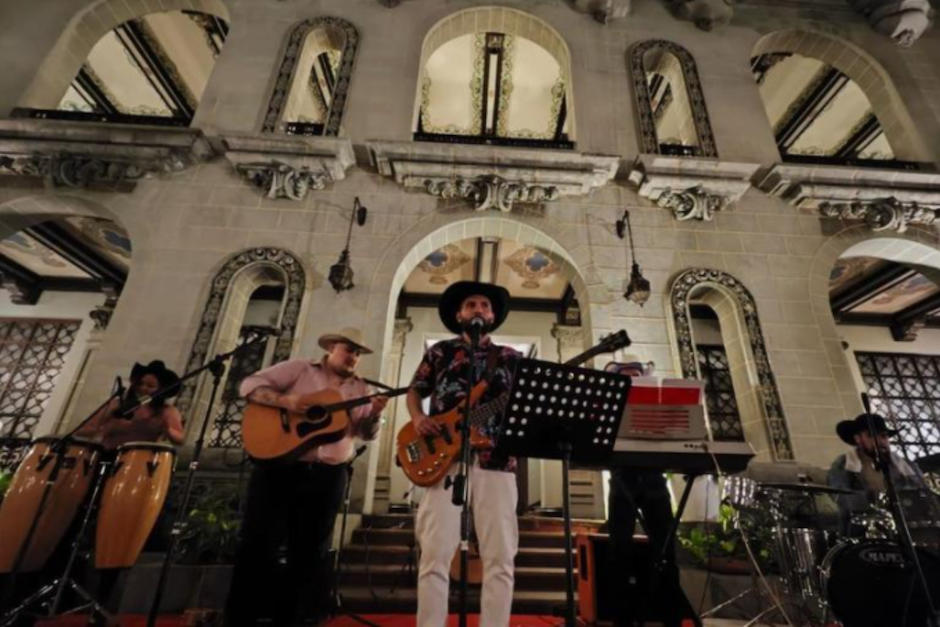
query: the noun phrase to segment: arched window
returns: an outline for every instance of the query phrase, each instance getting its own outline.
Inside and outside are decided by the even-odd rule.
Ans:
[[[910,134],[917,134],[888,75],[864,52],[847,43],[825,35],[796,31],[779,31],[763,37],[754,48],[750,64],[783,161],[911,168],[911,161],[924,160]]]
[[[695,268],[684,271],[673,280],[670,295],[672,317],[683,378],[705,379],[707,386],[706,391],[719,396],[708,399],[709,427],[714,439],[745,439],[759,452],[769,453],[774,460],[792,460],[793,452],[775,377],[772,371],[757,314],[756,303],[747,288],[731,275],[717,270]],[[717,321],[711,338],[706,337],[706,325],[694,324],[693,313],[703,306],[711,310]],[[714,347],[717,343],[723,355],[716,358]],[[728,396],[729,390],[733,397],[733,406]],[[707,363],[710,352],[713,362]]]
[[[573,117],[569,56],[567,46],[556,31],[534,16],[503,7],[488,7],[463,11],[446,18],[430,30],[423,45],[414,136],[416,140],[532,146],[572,147]]]
[[[302,22],[293,28],[288,38],[285,51],[262,127],[263,132],[283,132],[289,134],[338,136],[359,39],[358,32],[351,23],[336,17],[318,17]]]
[[[151,12],[118,24],[98,39],[57,103],[49,102],[49,108],[19,108],[14,111],[14,116],[82,120],[155,125],[187,126],[192,119],[228,32],[228,23],[216,15],[187,9]]]
[[[234,358],[221,387],[220,398],[216,399],[218,411],[210,436],[209,446],[228,448],[241,448],[240,421],[244,403],[237,397],[237,386],[240,378],[266,365],[287,359],[290,355],[305,285],[305,273],[299,260],[287,251],[275,248],[258,248],[242,252],[230,258],[213,278],[209,295],[187,365],[186,371],[199,367],[215,354],[233,350],[254,326],[279,327],[282,333],[272,346],[262,342],[257,349],[244,351]],[[201,417],[209,398],[210,386],[197,387],[196,381],[190,380],[184,387],[176,403],[182,412]]]
[[[694,60],[688,51],[674,43],[662,40],[648,40],[635,45],[630,52],[630,66],[637,106],[641,144],[643,153],[715,157],[717,153],[700,82]]]

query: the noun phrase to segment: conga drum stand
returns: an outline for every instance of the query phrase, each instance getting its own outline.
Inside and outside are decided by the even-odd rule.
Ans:
[[[70,576],[80,551],[82,543],[86,538],[89,522],[96,507],[104,480],[111,467],[110,462],[100,462],[98,470],[98,474],[78,532],[74,538],[66,566],[62,575],[42,587],[3,617],[0,627],[6,627],[15,623],[30,607],[51,601],[47,614],[49,616],[56,616],[66,588],[71,589],[85,601],[84,605],[68,610],[72,612],[82,609],[90,609],[93,614],[101,616],[110,622],[113,617],[94,597]]]

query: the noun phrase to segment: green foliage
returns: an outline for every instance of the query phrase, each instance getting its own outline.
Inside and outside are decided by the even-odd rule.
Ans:
[[[740,531],[735,527],[736,509],[728,504],[720,504],[717,522],[693,527],[684,532],[680,531],[678,539],[680,545],[699,565],[706,566],[710,558],[726,558],[749,559]],[[753,516],[740,517],[739,523],[748,537],[751,548],[762,569],[770,568],[773,564],[772,547],[772,530],[769,521],[761,520],[762,516],[758,513]]]
[[[188,513],[179,542],[179,557],[181,562],[193,564],[233,563],[238,541],[238,535],[241,517],[238,507],[238,494],[233,486],[218,485],[202,496]]]
[[[12,481],[13,475],[13,470],[10,469],[0,468],[0,501],[2,501],[4,496],[10,485]]]

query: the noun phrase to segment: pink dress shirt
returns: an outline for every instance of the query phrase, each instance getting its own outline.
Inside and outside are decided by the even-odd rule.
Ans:
[[[267,387],[283,394],[296,394],[303,395],[315,393],[332,386],[323,364],[301,359],[281,362],[248,376],[240,384],[239,392],[242,397],[247,397],[259,387]],[[354,438],[359,437],[366,440],[373,440],[378,432],[378,422],[369,418],[370,406],[368,403],[349,410],[350,424],[344,437],[338,441],[313,448],[300,457],[300,461],[337,465],[349,461],[354,453]],[[366,383],[356,376],[345,379],[337,390],[344,399],[351,399],[369,395],[370,391]]]

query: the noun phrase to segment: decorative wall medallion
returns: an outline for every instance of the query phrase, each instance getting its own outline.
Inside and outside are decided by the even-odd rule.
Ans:
[[[337,17],[318,17],[306,20],[296,25],[290,33],[261,130],[268,133],[283,131],[284,125],[281,116],[295,76],[296,67],[304,46],[308,34],[320,27],[330,27],[343,31],[345,41],[338,73],[336,75],[331,105],[324,124],[323,135],[328,136],[338,135],[359,41],[358,30],[349,22]]]
[[[656,201],[659,206],[672,210],[677,220],[682,221],[693,219],[704,221],[712,221],[715,212],[721,210],[728,204],[728,200],[722,196],[710,193],[700,186],[683,190],[667,190],[660,194]]]
[[[127,232],[113,221],[105,219],[86,217],[80,217],[75,220],[80,231],[98,246],[125,259],[130,259],[131,253],[131,243]]]
[[[417,268],[430,276],[429,282],[438,285],[445,285],[449,283],[447,276],[469,262],[471,258],[459,247],[453,244],[449,244],[431,253],[418,264]]]
[[[909,224],[919,224],[928,225],[933,224],[940,219],[940,209],[920,206],[915,202],[903,203],[892,197],[881,200],[838,203],[823,202],[819,206],[819,212],[821,216],[846,220],[862,220],[875,232],[893,230],[899,233],[905,233]]]
[[[503,260],[515,273],[524,279],[522,287],[529,289],[538,289],[540,285],[539,281],[558,273],[561,269],[556,263],[539,251],[531,247],[524,247],[517,250],[511,255]]]
[[[332,180],[328,172],[314,172],[305,166],[297,168],[288,164],[277,161],[235,164],[235,169],[247,180],[264,191],[267,198],[288,198],[294,200],[303,200],[311,189],[316,190],[321,190],[325,188],[327,183]]]
[[[757,312],[756,303],[747,288],[734,277],[722,271],[704,268],[694,268],[682,272],[674,279],[670,292],[670,298],[683,378],[699,378],[696,353],[692,334],[689,310],[689,296],[693,289],[704,284],[718,285],[731,292],[742,315],[759,383],[759,400],[762,406],[773,457],[777,461],[794,459],[793,452],[777,385],[770,363]]]
[[[698,28],[707,31],[730,22],[734,14],[734,0],[668,0],[672,10],[676,17],[693,22]]]
[[[599,23],[606,24],[611,21],[623,18],[629,14],[631,6],[631,0],[572,0],[571,5],[578,11],[592,15]]]
[[[654,115],[650,105],[650,95],[644,63],[644,55],[653,48],[660,48],[674,55],[680,62],[691,111],[699,143],[696,156],[717,157],[715,142],[708,116],[704,95],[694,60],[691,54],[681,46],[667,40],[648,40],[636,44],[629,53],[630,70],[637,108],[642,152],[656,155],[660,151]]]
[[[118,300],[116,295],[109,295],[101,305],[97,305],[93,310],[89,312],[89,317],[94,321],[94,330],[105,330],[109,323]]]
[[[425,179],[425,188],[428,193],[445,199],[462,198],[469,200],[474,204],[474,209],[478,211],[493,209],[508,213],[512,210],[514,203],[537,203],[555,200],[560,196],[557,187],[531,184],[520,181],[512,182],[495,175],[478,177],[471,179]]]
[[[272,358],[272,364],[289,358],[299,315],[301,301],[305,288],[305,273],[301,263],[294,255],[283,249],[269,247],[245,250],[231,257],[213,277],[208,297],[186,367],[186,372],[199,367],[205,363],[220,317],[227,292],[234,277],[243,269],[254,264],[273,264],[282,270],[286,278],[285,301],[280,327],[282,332],[277,341]],[[196,380],[191,380],[184,385],[175,405],[185,414],[192,403],[196,388]]]

